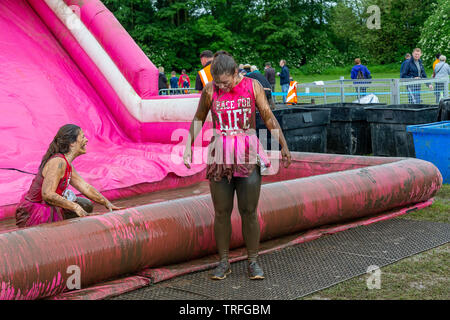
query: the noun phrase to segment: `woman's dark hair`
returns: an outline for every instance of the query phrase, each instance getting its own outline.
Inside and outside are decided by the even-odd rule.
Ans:
[[[76,141],[80,132],[81,128],[79,126],[72,124],[66,124],[59,129],[57,133],[52,142],[51,142],[47,151],[43,157],[40,165],[38,170],[42,170],[47,162],[54,154],[61,153],[63,154],[69,152],[70,148],[70,144]]]
[[[238,67],[232,55],[225,51],[222,50],[215,53],[211,64],[211,73],[213,77],[217,77],[223,74],[227,74],[232,75],[237,71]]]

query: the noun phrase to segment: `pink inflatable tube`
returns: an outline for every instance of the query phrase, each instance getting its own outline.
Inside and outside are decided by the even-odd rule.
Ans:
[[[0,255],[4,261],[0,266],[0,299],[34,299],[53,296],[65,291],[74,266],[80,270],[81,288],[150,267],[162,266],[202,257],[216,252],[213,227],[214,211],[210,196],[206,194],[131,208],[102,215],[63,221],[0,234]],[[280,181],[263,184],[258,210],[262,241],[328,224],[351,220],[373,215],[430,199],[439,189],[442,184],[442,177],[436,167],[428,162],[416,159],[369,158],[293,153],[294,163],[287,169],[280,169],[279,174],[271,179]],[[236,248],[243,245],[239,215],[235,209],[232,216],[233,229],[231,247]],[[299,168],[308,168],[307,174],[321,174],[298,179]],[[359,166],[359,169],[336,172],[331,171],[350,169]]]

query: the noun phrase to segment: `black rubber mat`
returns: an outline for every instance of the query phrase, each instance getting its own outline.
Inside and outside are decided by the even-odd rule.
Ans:
[[[112,298],[120,300],[206,300],[210,299],[219,300],[248,300],[295,299],[329,287],[346,280],[366,273],[369,266],[376,266],[381,267],[410,256],[430,249],[446,243],[450,241],[450,224],[402,219],[393,219],[366,226],[362,226],[304,243],[275,252],[259,256],[259,261],[265,272],[266,280],[248,280],[245,260],[231,265],[232,273],[224,281],[214,281],[209,279],[209,270],[187,275],[143,288]]]

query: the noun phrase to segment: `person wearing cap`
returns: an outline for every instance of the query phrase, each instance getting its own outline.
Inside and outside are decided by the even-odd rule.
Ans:
[[[200,61],[203,67],[198,73],[196,78],[195,89],[199,91],[203,90],[207,83],[212,81],[212,78],[210,70],[211,64],[213,57],[213,52],[209,50],[204,50],[200,55]]]

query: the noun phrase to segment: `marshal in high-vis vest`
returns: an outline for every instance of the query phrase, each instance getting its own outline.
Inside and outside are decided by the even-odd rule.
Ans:
[[[288,91],[286,100],[286,104],[297,104],[297,84],[299,84],[295,81],[290,81],[290,83]]]
[[[207,83],[212,81],[212,76],[210,71],[210,67],[213,57],[213,53],[209,50],[204,50],[200,55],[200,60],[203,67],[198,73],[196,79],[195,89],[199,91],[202,91],[204,87],[205,87]]]

